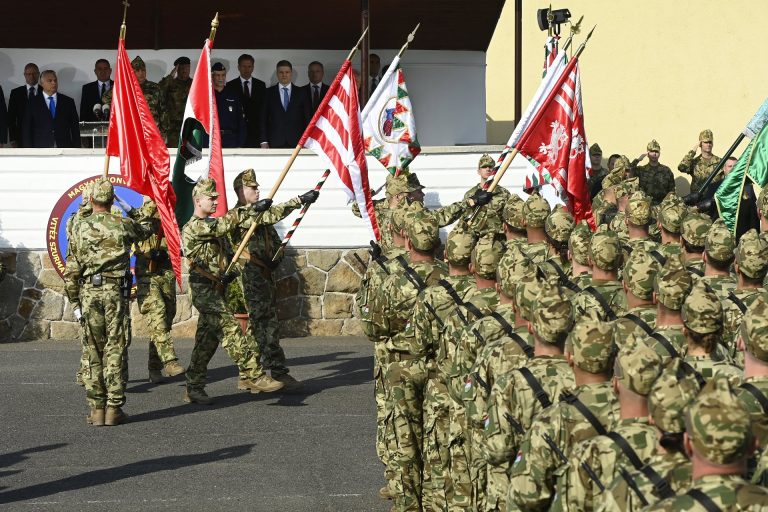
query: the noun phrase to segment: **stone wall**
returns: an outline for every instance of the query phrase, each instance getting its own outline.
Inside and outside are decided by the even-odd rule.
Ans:
[[[278,292],[277,306],[283,337],[313,336],[362,335],[354,304],[354,296],[358,289],[365,267],[354,257],[355,252],[367,266],[368,256],[366,249],[290,249],[275,273]],[[9,273],[0,284],[0,342],[26,341],[50,339],[75,339],[79,337],[79,327],[73,316],[70,304],[63,292],[63,283],[45,251],[6,251],[0,253],[0,258]],[[197,312],[192,305],[185,266],[182,281],[182,286],[177,295],[177,309],[172,335],[178,338],[194,338],[197,322]],[[134,299],[132,303],[132,322],[134,337],[147,337],[147,328]]]

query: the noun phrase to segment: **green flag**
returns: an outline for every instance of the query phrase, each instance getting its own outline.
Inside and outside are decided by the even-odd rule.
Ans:
[[[173,170],[172,183],[176,196],[176,204],[175,213],[179,227],[182,228],[192,215],[194,210],[192,198],[192,192],[196,183],[188,178],[185,174],[185,169],[187,165],[201,159],[203,146],[203,139],[206,134],[201,123],[195,119],[187,118],[184,123],[179,139],[179,146]]]
[[[719,214],[731,231],[735,233],[739,217],[742,200],[745,194],[745,187],[753,183],[762,189],[768,182],[768,131],[765,125],[760,131],[757,136],[753,138],[731,171],[721,184],[715,194],[715,198]]]

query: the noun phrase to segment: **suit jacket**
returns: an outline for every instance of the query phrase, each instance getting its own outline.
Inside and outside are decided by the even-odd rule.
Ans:
[[[225,88],[229,93],[235,95],[239,99],[242,106],[245,117],[246,125],[246,138],[244,147],[258,147],[263,140],[260,133],[260,121],[262,113],[266,91],[266,86],[264,82],[251,76],[251,89],[250,98],[246,100],[243,93],[242,84],[240,76],[228,82]]]
[[[24,115],[28,102],[27,84],[22,86],[12,89],[10,93],[8,109],[8,119],[9,141],[17,143],[18,147],[23,147],[23,143],[21,134]],[[38,94],[41,94],[42,89],[38,86],[37,88]]]
[[[80,118],[82,121],[89,122],[102,121],[93,114],[93,106],[96,104],[103,105],[102,98],[99,92],[99,83],[98,80],[93,82],[87,83],[82,86],[82,92],[80,106]],[[111,90],[114,84],[113,80],[109,80]]]
[[[5,102],[5,99],[2,87],[0,85],[0,144],[4,144],[7,143],[8,131],[8,115]]]
[[[319,104],[313,106],[312,99],[313,91],[312,84],[310,83],[305,86],[301,88],[304,89],[307,96],[307,100],[310,106],[310,111],[313,116]],[[319,101],[321,102],[329,89],[329,85],[322,83],[319,89]]]
[[[37,148],[54,147],[63,148],[68,147],[81,148],[79,122],[74,100],[58,92],[56,104],[56,118],[52,118],[47,104],[41,91],[27,106],[22,125],[22,140],[24,147],[33,147]]]
[[[301,88],[293,85],[287,111],[283,109],[281,95],[278,84],[266,89],[265,102],[261,118],[261,142],[268,142],[271,148],[294,148],[298,142],[311,117],[311,110],[305,91]]]
[[[246,137],[246,126],[239,97],[234,91],[225,89],[221,92],[215,92],[219,121],[222,148],[234,148],[243,147]]]

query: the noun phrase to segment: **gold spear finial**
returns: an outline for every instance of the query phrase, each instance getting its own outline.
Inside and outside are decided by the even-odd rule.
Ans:
[[[211,23],[211,30],[209,38],[212,42],[214,40],[216,35],[217,29],[219,26],[219,14],[217,11],[216,14],[214,18]]]
[[[410,43],[414,40],[415,35],[420,26],[420,21],[409,35],[408,35],[406,43],[402,46],[397,56],[401,56],[405,51],[408,47]]]
[[[126,31],[127,27],[126,24],[127,12],[128,8],[130,5],[128,1],[127,0],[123,0],[121,4],[125,7],[124,8],[123,18],[120,31],[120,39],[125,39]]]
[[[590,31],[583,42],[579,47],[576,52],[575,57],[577,58],[582,53],[585,48],[587,43],[596,29],[596,24]]]
[[[580,26],[584,18],[583,14],[575,24],[572,23],[570,26],[570,32],[575,35],[578,35],[581,31],[581,26]]]

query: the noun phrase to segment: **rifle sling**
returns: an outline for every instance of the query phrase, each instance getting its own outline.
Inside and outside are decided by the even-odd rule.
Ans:
[[[571,290],[577,293],[581,292],[581,288],[570,280],[559,265],[555,261],[550,259],[546,261],[555,271],[559,277],[561,284]]]
[[[699,489],[694,488],[689,490],[686,494],[688,495],[700,504],[704,508],[709,512],[722,512],[722,509],[715,504],[710,498]]]
[[[733,291],[730,291],[727,297],[730,300],[738,307],[742,314],[745,314],[747,310],[747,307],[742,300],[735,295]]]
[[[764,414],[768,415],[768,397],[758,388],[754,384],[747,382],[740,384],[740,388],[744,389],[754,396],[761,406]]]
[[[534,392],[534,396],[544,409],[552,405],[549,395],[546,393],[538,380],[527,367],[522,367],[517,369],[525,379]]]
[[[533,357],[533,348],[518,334],[514,330],[513,326],[508,323],[499,313],[494,311],[490,316],[494,318],[499,324],[507,335],[509,337],[515,341],[528,358]]]
[[[570,405],[576,408],[582,415],[592,426],[598,435],[607,435],[608,432],[599,420],[589,408],[574,395],[567,391],[563,391],[561,395],[560,399]]]
[[[600,292],[592,286],[588,286],[584,290],[595,298],[600,305],[604,311],[606,316],[610,320],[616,320],[617,316],[612,309]]]
[[[658,250],[654,249],[649,252],[649,253],[659,264],[663,266],[666,264],[667,258],[658,251]]]
[[[420,291],[428,287],[426,284],[414,269],[410,267],[404,257],[401,255],[396,258],[398,262],[402,267],[406,273],[411,279],[416,287],[418,291]]]
[[[641,318],[633,313],[628,313],[623,316],[630,320],[640,327],[644,331],[649,335],[652,335],[654,331],[652,327],[646,322]]]

